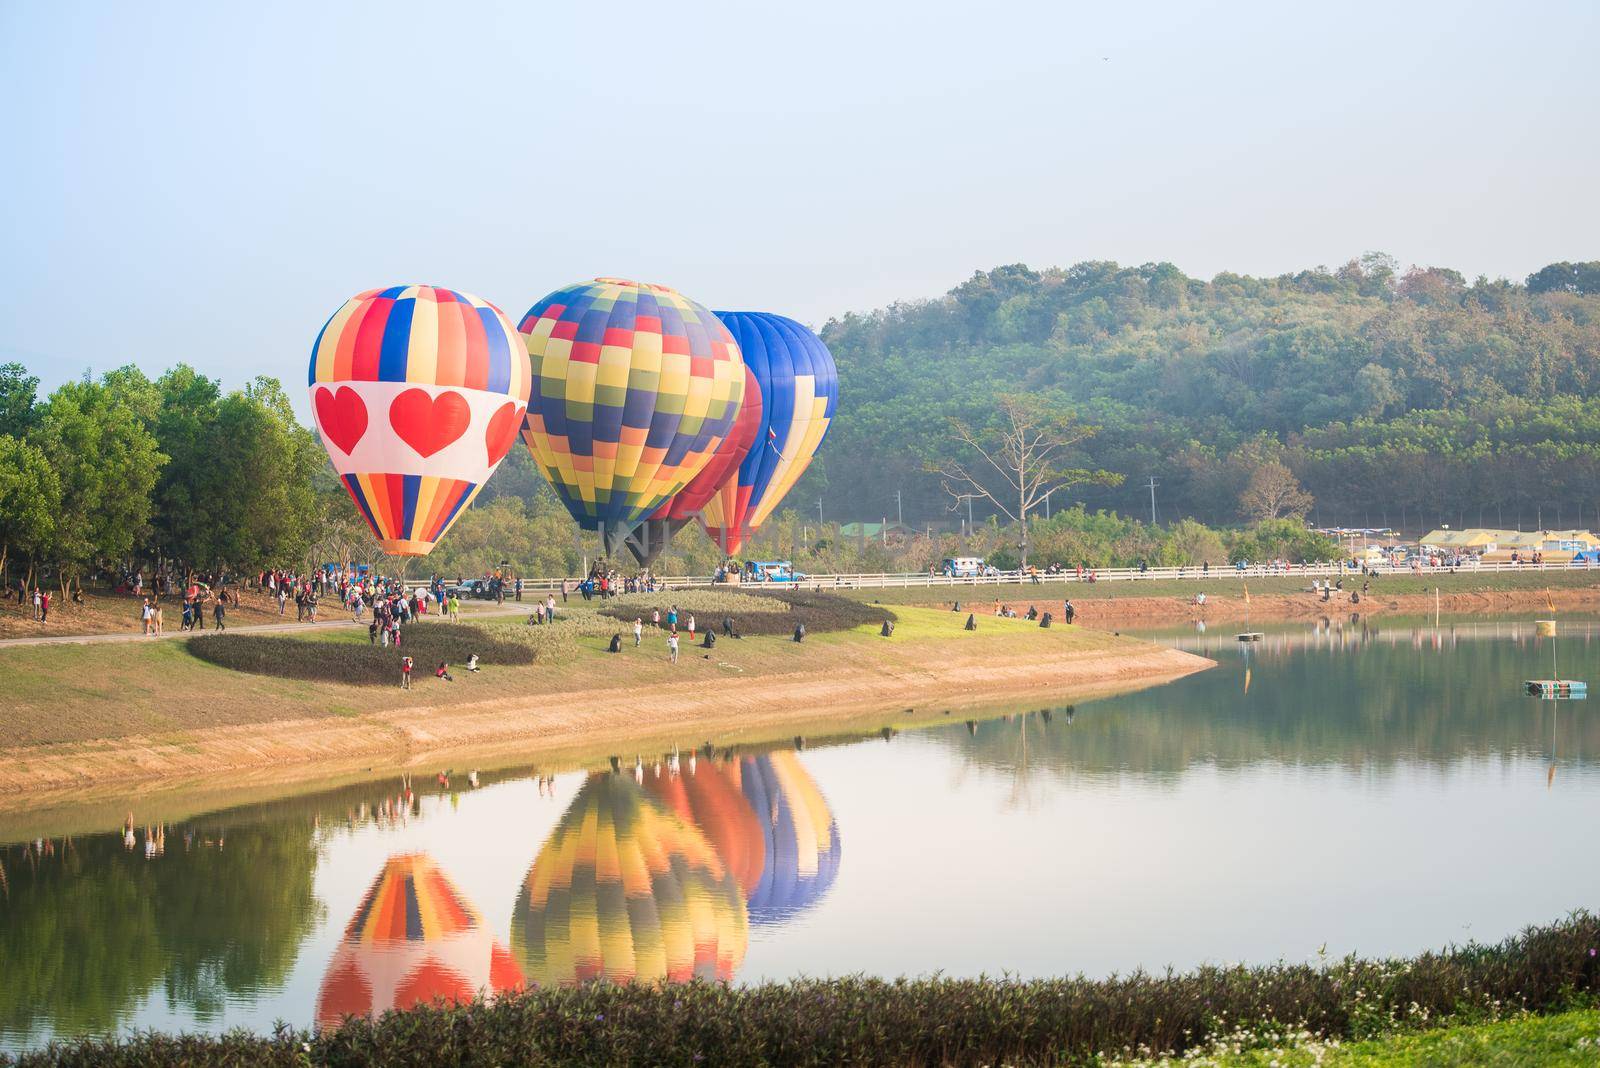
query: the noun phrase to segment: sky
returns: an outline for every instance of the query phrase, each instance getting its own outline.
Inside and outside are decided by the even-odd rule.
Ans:
[[[153,373],[182,360],[234,388],[260,373],[282,378],[300,404],[309,347],[322,323],[348,296],[375,286],[420,281],[478,293],[517,319],[543,293],[602,273],[664,283],[711,307],[780,311],[817,327],[833,316],[941,294],[979,269],[1020,261],[1038,267],[1095,259],[1172,262],[1198,278],[1228,270],[1268,276],[1383,250],[1409,263],[1519,279],[1552,260],[1600,258],[1594,41],[1600,38],[1600,4],[1055,4],[1049,3],[564,4],[73,4],[0,0],[0,250],[0,360],[20,360],[49,387],[133,361]]]

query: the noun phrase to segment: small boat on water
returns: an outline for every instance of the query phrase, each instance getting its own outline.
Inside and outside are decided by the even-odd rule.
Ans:
[[[1556,679],[1541,679],[1524,681],[1524,691],[1529,696],[1547,700],[1587,700],[1587,685],[1585,681]]]
[[[1249,631],[1236,634],[1236,639],[1241,642],[1258,642],[1264,640],[1264,632],[1259,632]]]

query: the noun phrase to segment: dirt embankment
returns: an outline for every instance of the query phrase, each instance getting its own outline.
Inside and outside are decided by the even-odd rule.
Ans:
[[[632,752],[635,745],[726,743],[876,713],[893,718],[918,707],[935,715],[1020,699],[1072,700],[1160,683],[1212,666],[1212,661],[1176,650],[1129,640],[1115,648],[1008,657],[968,652],[936,642],[892,670],[841,663],[828,671],[729,679],[710,689],[702,682],[657,684],[625,690],[586,690],[374,713],[357,717],[286,720],[184,732],[167,738],[139,737],[0,750],[0,812],[27,810],[227,778],[230,783],[313,781],[376,766],[431,772],[470,758],[485,766],[534,760],[549,754]]]
[[[1208,596],[1205,605],[1194,605],[1192,598],[1131,596],[1074,600],[1075,622],[1100,629],[1165,626],[1203,620],[1208,623],[1245,620],[1248,609],[1242,597]],[[1352,592],[1359,593],[1359,583],[1347,583],[1347,590],[1334,592],[1327,602],[1314,593],[1251,596],[1247,615],[1252,622],[1311,620],[1327,616],[1427,615],[1436,611],[1434,594],[1365,595],[1352,602]],[[1437,603],[1440,612],[1455,614],[1499,614],[1519,612],[1570,612],[1600,611],[1600,589],[1557,589],[1550,591],[1503,591],[1441,594]],[[1030,605],[1060,615],[1063,606],[1059,600],[1039,601],[1017,599],[985,602],[963,602],[963,607],[982,614],[991,614],[1003,603],[1023,615]]]

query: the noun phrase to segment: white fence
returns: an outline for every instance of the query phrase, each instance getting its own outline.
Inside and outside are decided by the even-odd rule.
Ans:
[[[797,585],[807,588],[885,589],[898,588],[953,588],[1023,586],[1035,584],[1089,581],[1091,573],[1095,582],[1131,582],[1165,580],[1202,582],[1228,579],[1277,577],[1314,579],[1360,574],[1360,568],[1332,563],[1279,568],[1255,564],[1241,570],[1234,566],[1215,566],[1206,571],[1199,567],[1105,568],[1085,572],[1080,579],[1075,570],[1050,576],[1041,572],[1036,576],[1014,571],[982,576],[952,577],[943,574],[911,573],[871,573],[808,575]],[[1587,569],[1589,564],[1560,562],[1538,565],[1497,561],[1476,563],[1455,569],[1444,567],[1369,566],[1369,572],[1376,575],[1435,575],[1455,573],[1507,573]],[[564,580],[571,592],[579,581],[576,577],[523,580],[525,595],[558,591]],[[712,586],[711,575],[659,577],[658,582],[667,589]],[[744,583],[742,588],[792,588],[790,583]]]

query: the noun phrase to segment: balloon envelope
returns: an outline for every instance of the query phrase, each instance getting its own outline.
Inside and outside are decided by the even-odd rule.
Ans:
[[[661,505],[650,518],[681,521],[691,520],[707,504],[718,490],[736,471],[753,446],[760,426],[763,408],[759,386],[751,369],[746,364],[744,393],[740,410],[732,429],[715,454],[698,475],[680,491]]]
[[[402,555],[426,555],[475,496],[515,442],[528,401],[532,377],[526,352],[509,320],[498,308],[471,294],[423,285],[406,285],[366,291],[343,304],[325,324],[312,348],[308,381],[315,422],[337,474],[386,552]]]
[[[428,854],[391,855],[363,899],[329,965],[319,992],[316,1015],[319,1028],[337,1027],[347,1015],[370,1015],[437,1001],[462,1002],[523,987],[523,977],[513,958],[493,937],[479,912],[456,888]]]
[[[703,507],[700,519],[708,535],[729,555],[740,552],[746,538],[766,520],[805,471],[826,434],[838,401],[838,376],[834,360],[822,340],[798,322],[776,314],[753,312],[718,312],[718,316],[727,326],[760,387],[763,407],[753,446],[740,464],[736,477],[727,478]]]
[[[604,278],[569,286],[544,297],[529,310],[519,326],[536,378],[522,434],[538,465],[578,523],[586,529],[631,529],[690,482],[711,459],[733,427],[742,401],[745,377],[733,336],[710,311],[668,287]]]
[[[600,773],[589,778],[541,850],[520,887],[512,914],[511,949],[532,983],[571,985],[603,979],[611,982],[729,980],[744,957],[748,943],[748,920],[739,885],[699,829],[647,794],[630,776]]]

